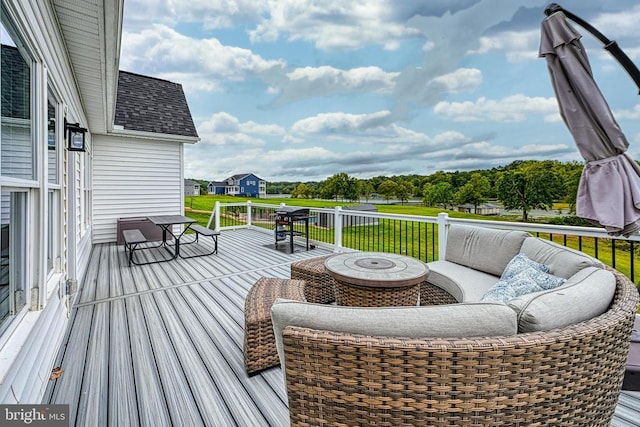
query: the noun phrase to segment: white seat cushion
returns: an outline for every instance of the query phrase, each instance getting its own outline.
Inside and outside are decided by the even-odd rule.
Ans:
[[[283,361],[282,332],[286,326],[296,326],[314,329],[372,336],[384,336],[414,338],[427,337],[467,337],[510,336],[517,333],[516,313],[506,305],[497,303],[478,303],[407,307],[353,307],[308,303],[281,299],[277,299],[271,309],[271,315],[277,347],[281,362]]]
[[[448,292],[459,302],[478,302],[489,289],[499,281],[499,277],[452,262],[448,261],[435,261],[427,264],[429,268],[428,282],[437,286]]]

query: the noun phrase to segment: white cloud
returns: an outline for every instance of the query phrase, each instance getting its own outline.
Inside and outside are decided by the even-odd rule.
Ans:
[[[320,2],[305,2],[297,0],[278,0],[269,3],[269,13],[255,29],[249,32],[252,42],[272,42],[283,36],[292,41],[301,40],[314,44],[318,49],[356,49],[368,44],[380,45],[389,50],[397,49],[403,39],[418,36],[419,32],[405,26],[403,21],[394,15],[394,3],[387,0],[354,0],[347,2],[340,0],[327,0]]]
[[[216,38],[197,39],[185,36],[164,25],[154,25],[139,33],[123,33],[121,69],[157,76],[182,83],[187,91],[210,91],[218,89],[224,81],[238,81],[274,70],[281,70],[285,64],[278,60],[267,60],[243,48],[225,46]]]
[[[619,119],[640,120],[640,105],[636,105],[630,110],[618,110],[614,112],[613,111],[614,118]]]
[[[353,114],[341,112],[323,113],[297,121],[291,127],[290,137],[295,141],[306,141],[309,145],[319,141],[337,143],[347,146],[354,144],[375,144],[380,145],[384,144],[386,148],[392,147],[399,152],[419,144],[423,149],[450,142],[457,138],[457,144],[464,141],[457,132],[443,133],[438,139],[433,140],[423,133],[398,125],[394,114],[389,111],[380,111],[375,113],[363,114]]]
[[[150,22],[155,22],[173,26],[178,23],[201,23],[205,29],[229,28],[240,23],[257,23],[262,19],[262,15],[268,12],[270,2],[266,0],[191,0],[187,1],[181,0],[134,0],[125,2],[125,19],[127,27],[138,29],[146,26]]]
[[[491,100],[481,97],[474,102],[470,101],[462,102],[440,102],[433,107],[435,113],[448,119],[460,122],[479,121],[506,122],[517,122],[524,121],[531,114],[539,114],[550,117],[558,111],[556,98],[529,97],[519,94],[496,100]]]
[[[388,93],[392,88],[394,84],[394,79],[399,73],[389,73],[376,66],[354,68],[347,70],[343,70],[328,66],[323,66],[319,67],[311,67],[297,68],[286,74],[291,82],[305,82],[310,85],[317,84],[333,87],[341,87],[350,91],[357,90],[369,90],[375,92]]]
[[[379,129],[390,125],[391,113],[387,110],[369,114],[329,113],[322,113],[315,116],[303,119],[298,121],[293,124],[291,129],[293,133],[302,134],[331,134],[344,136],[358,132],[363,132],[374,128]]]
[[[265,77],[270,85],[269,93],[276,93],[280,96],[272,103],[271,107],[277,107],[295,101],[317,97],[324,97],[341,94],[362,93],[388,94],[392,91],[395,84],[395,80],[399,73],[395,72],[387,72],[376,66],[360,67],[344,70],[329,66],[321,66],[319,67],[305,67],[293,69],[284,75],[273,73]]]
[[[603,13],[600,14],[594,19],[590,23],[600,31],[611,39],[623,37],[631,37],[637,39],[638,35],[637,29],[640,18],[640,5],[636,5],[628,7],[625,7],[623,11]]]
[[[540,36],[539,30],[531,30],[529,31],[505,31],[489,36],[483,36],[479,38],[480,45],[477,49],[468,51],[468,54],[485,54],[493,52],[504,52],[508,60],[512,62],[518,62],[538,59],[538,47]]]
[[[470,92],[476,89],[482,82],[482,74],[480,70],[473,68],[462,68],[435,78],[430,81],[428,85],[443,85],[447,91],[451,93],[466,92]]]
[[[266,142],[264,138],[272,136],[281,136],[285,134],[285,130],[281,126],[270,124],[260,124],[252,121],[242,122],[237,118],[225,112],[214,113],[211,117],[196,125],[201,139],[202,146],[236,146],[240,145],[247,146],[264,146]]]

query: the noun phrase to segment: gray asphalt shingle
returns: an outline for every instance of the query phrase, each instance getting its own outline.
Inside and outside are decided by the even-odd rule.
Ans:
[[[115,124],[122,126],[127,130],[193,137],[198,136],[181,84],[175,83],[165,80],[124,71],[120,71],[118,85],[115,118]]]

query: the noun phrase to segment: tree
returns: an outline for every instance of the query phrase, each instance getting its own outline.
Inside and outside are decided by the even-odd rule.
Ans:
[[[440,182],[434,185],[428,184],[423,191],[424,200],[428,200],[428,206],[440,206],[444,209],[453,208],[456,193],[452,185],[447,182]]]
[[[426,183],[425,183],[422,190],[422,194],[423,198],[422,199],[423,205],[431,207],[431,206],[435,206],[435,203],[433,199],[433,194],[432,190],[434,186],[432,183],[428,182]]]
[[[415,187],[411,182],[407,181],[403,181],[397,185],[395,195],[401,202],[403,204],[412,196],[415,191]]]
[[[361,184],[359,180],[354,177],[349,177],[347,174],[345,182],[343,182],[342,193],[342,197],[350,201],[358,201],[361,193]]]
[[[396,194],[397,190],[397,183],[392,180],[388,179],[381,183],[378,187],[378,193],[388,202],[390,198]]]
[[[542,167],[536,164],[524,164],[516,169],[509,170],[502,172],[497,181],[497,188],[498,198],[502,203],[505,209],[517,209],[522,211],[522,220],[526,222],[528,219],[528,212],[533,209],[551,209],[555,198],[562,193],[564,184],[561,178],[553,169]]]
[[[476,172],[472,174],[468,182],[461,187],[456,194],[456,198],[457,202],[462,204],[469,203],[474,205],[474,212],[477,213],[477,207],[488,200],[488,193],[490,192],[491,188],[489,180],[481,174]]]
[[[575,214],[576,210],[577,192],[578,192],[579,184],[583,169],[583,165],[576,162],[574,164],[570,164],[565,171],[565,175],[563,179],[565,186],[565,194],[564,201],[569,204],[569,212]]]
[[[353,201],[358,199],[359,195],[358,182],[356,178],[349,177],[347,173],[339,173],[330,177],[322,183],[320,192],[323,198],[331,199],[335,198],[337,201],[339,196],[345,199]]]
[[[359,183],[359,195],[364,197],[366,202],[368,203],[370,195],[375,192],[374,186],[370,180],[360,180]]]
[[[300,183],[291,193],[291,197],[294,198],[311,198],[312,196],[313,190],[308,186],[304,183]]]

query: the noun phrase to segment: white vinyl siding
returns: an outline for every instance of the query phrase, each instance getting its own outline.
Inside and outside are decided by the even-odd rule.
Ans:
[[[161,141],[131,137],[94,135],[93,142],[93,226],[93,243],[115,242],[117,218],[167,214],[182,214],[182,186],[183,180],[181,167],[182,151],[180,143]]]
[[[4,404],[25,403],[38,403],[42,398],[60,345],[64,336],[67,323],[67,309],[65,305],[66,297],[60,298],[60,289],[52,293],[45,310],[27,312],[23,320],[24,326],[20,333],[13,334],[5,345],[12,349],[20,349],[9,370],[6,365],[2,367],[4,376],[0,386],[0,401]]]
[[[77,90],[77,76],[73,74],[73,69],[84,69],[82,62],[68,63],[69,53],[60,32],[63,21],[55,14],[52,2],[48,0],[2,0],[3,12],[3,25],[12,27],[11,36],[30,61],[31,85],[29,91],[30,106],[29,110],[30,124],[25,121],[26,116],[2,117],[1,170],[0,184],[3,193],[22,191],[26,198],[26,213],[21,214],[26,237],[22,239],[27,248],[25,301],[28,309],[19,310],[0,335],[0,403],[37,403],[41,401],[68,322],[70,302],[65,290],[64,280],[77,278],[75,267],[69,272],[66,257],[78,249],[79,271],[82,272],[91,249],[90,238],[90,222],[85,225],[85,238],[77,243],[75,217],[66,216],[77,211],[76,194],[70,192],[66,178],[69,173],[81,174],[84,165],[78,163],[60,146],[58,150],[48,150],[48,100],[52,93],[60,104],[56,118],[62,144],[62,130],[65,118],[88,127],[84,104],[104,105],[104,97],[82,100]],[[61,256],[59,271],[48,275],[47,248],[51,237],[47,203],[50,190],[58,192],[59,216],[56,230],[58,250],[55,257]],[[94,39],[99,30],[97,23],[95,29],[81,32],[78,40],[85,43]],[[92,4],[98,12],[104,9],[104,2],[80,2],[83,6]],[[0,214],[0,223],[4,223],[12,212],[6,208]],[[67,9],[74,13],[79,3],[69,0]],[[76,14],[73,25],[86,22],[84,17]],[[69,223],[75,228],[72,234],[64,235]],[[103,79],[103,73],[97,72],[98,80]],[[56,0],[59,7],[64,1]],[[58,169],[58,176],[52,175]],[[86,47],[81,54],[88,52]]]

